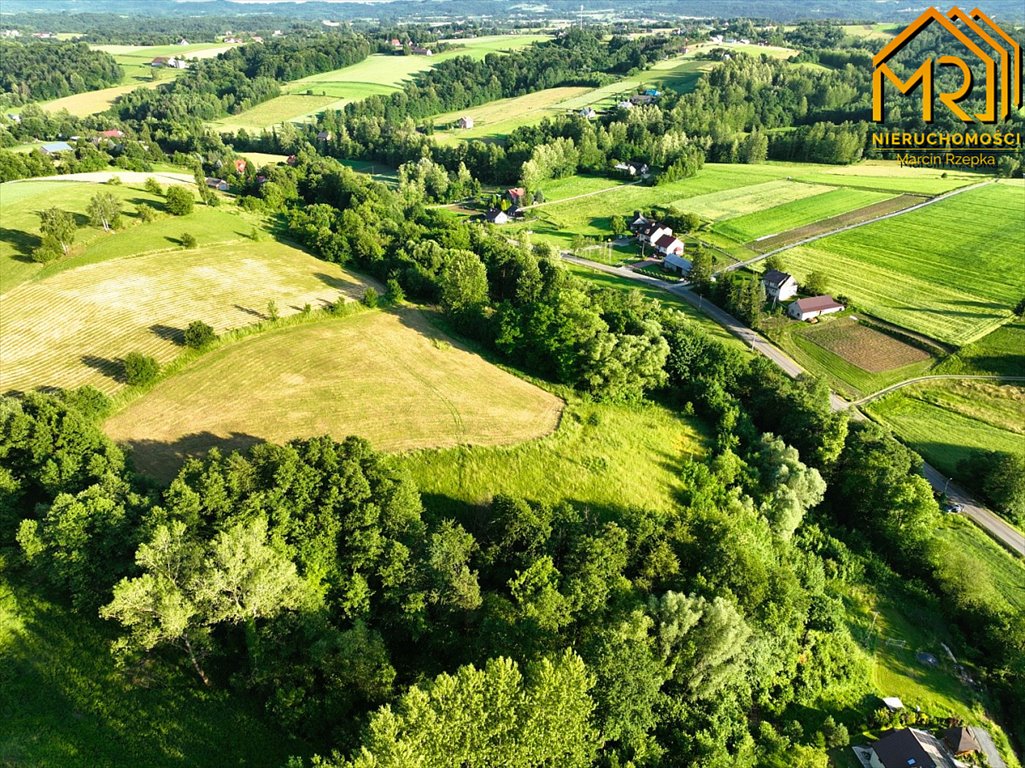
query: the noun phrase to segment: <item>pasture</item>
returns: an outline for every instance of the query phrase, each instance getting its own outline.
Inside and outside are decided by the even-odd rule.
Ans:
[[[591,90],[585,87],[560,87],[538,91],[513,98],[496,100],[478,107],[438,115],[430,119],[436,127],[434,135],[435,141],[440,144],[453,143],[463,140],[476,139],[497,140],[503,138],[520,126],[539,124],[544,118],[566,113],[561,103]],[[463,116],[474,119],[474,127],[465,129],[459,128],[454,124]]]
[[[167,74],[164,79],[158,81],[142,82],[135,82],[99,90],[80,93],[54,100],[40,103],[41,107],[51,112],[66,110],[75,117],[85,117],[101,113],[109,109],[117,98],[139,88],[155,87],[163,82],[167,82],[175,75]]]
[[[947,476],[958,476],[958,462],[978,451],[995,450],[1020,453],[1025,442],[1025,387],[967,380],[963,381],[935,381],[912,385],[892,393],[869,405],[868,410],[871,415],[891,428],[898,437]]]
[[[362,296],[362,284],[345,272],[302,251],[276,242],[252,242],[239,237],[240,218],[213,209],[202,230],[195,214],[137,227],[100,244],[111,251],[92,255],[94,261],[21,286],[0,296],[4,328],[0,349],[4,364],[0,373],[0,392],[23,391],[46,387],[74,388],[88,383],[110,394],[121,387],[119,359],[133,350],[154,356],[163,366],[179,354],[182,330],[193,320],[203,320],[220,332],[265,319],[269,301],[275,301],[281,317],[296,313],[307,303],[317,306],[344,297]],[[185,251],[170,242],[170,236],[159,236],[158,225],[170,227],[175,236],[191,230],[200,242],[198,248]],[[235,242],[222,242],[234,233]]]
[[[249,132],[258,132],[265,128],[319,113],[336,100],[331,96],[321,96],[291,94],[275,97],[239,114],[229,115],[211,123],[220,132],[237,132],[243,129]]]
[[[501,493],[548,502],[567,501],[599,511],[617,512],[629,507],[670,510],[676,509],[678,493],[684,489],[678,470],[686,459],[704,456],[704,428],[698,420],[680,415],[677,411],[650,402],[630,405],[586,402],[567,392],[567,405],[557,430],[547,436],[518,445],[502,447],[471,447],[462,445],[444,450],[420,451],[405,455],[399,461],[410,471],[432,512],[456,515]]]
[[[4,576],[0,576],[0,695],[3,726],[0,730],[0,764],[49,768],[96,768],[100,766],[143,765],[166,768],[184,765],[211,768],[232,764],[269,768],[285,764],[290,755],[309,753],[310,747],[266,724],[244,699],[225,685],[206,688],[191,682],[183,664],[135,666],[136,685],[127,685],[125,670],[119,667],[110,651],[111,628],[44,597]]]
[[[818,185],[794,183],[786,180],[779,179],[745,187],[714,192],[674,201],[669,205],[686,211],[694,213],[707,220],[730,219],[764,209],[828,192],[833,188]]]
[[[329,434],[338,439],[354,434],[367,438],[379,450],[400,451],[416,448],[515,443],[549,433],[558,425],[562,400],[498,368],[433,328],[417,309],[394,313],[364,312],[344,319],[332,318],[260,334],[217,349],[162,382],[107,421],[106,430],[112,438],[131,447],[138,467],[161,478],[173,473],[184,456],[213,447],[244,448],[259,440],[282,442],[292,438]]]
[[[953,345],[969,344],[1002,324],[1025,291],[1025,276],[1020,269],[1021,253],[1025,251],[1025,184],[1020,181],[995,183],[960,194],[911,213],[859,227],[788,251],[786,261],[800,281],[812,271],[824,272],[833,290],[851,297],[856,306],[887,321]]]
[[[990,374],[1009,376],[1025,376],[1025,321],[1017,319],[1002,326],[946,358],[937,369],[937,373]]]

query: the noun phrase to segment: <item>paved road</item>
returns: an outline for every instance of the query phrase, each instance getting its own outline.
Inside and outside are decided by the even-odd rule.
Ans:
[[[858,406],[865,404],[893,391],[912,384],[935,380],[993,380],[1003,382],[1020,382],[1025,381],[1025,376],[976,375],[963,375],[952,374],[948,375],[926,375],[905,380],[889,386],[851,403],[851,405]]]
[[[741,262],[735,263],[719,269],[715,273],[731,271],[759,262],[775,254],[840,233],[880,221],[906,214],[936,203],[953,196],[990,184],[991,179],[980,183],[959,188],[937,196],[911,206],[866,220],[847,225],[794,242],[764,253],[754,258]]]
[[[683,299],[703,312],[742,340],[755,351],[776,363],[785,373],[794,378],[807,372],[799,364],[772,344],[769,340],[752,330],[728,313],[694,293],[687,285],[663,280],[634,272],[626,267],[616,267],[593,262],[563,253],[562,258],[568,262],[661,288]],[[971,497],[967,492],[930,465],[924,463],[923,474],[935,491],[945,492],[950,499],[962,505],[964,514],[975,522],[1001,544],[1013,552],[1025,558],[1025,535]],[[867,417],[852,404],[831,391],[831,406],[838,411],[846,411],[850,419],[862,421]]]

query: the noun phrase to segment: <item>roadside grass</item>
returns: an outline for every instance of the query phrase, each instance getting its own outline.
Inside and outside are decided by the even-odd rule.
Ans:
[[[911,213],[859,227],[786,252],[786,262],[800,282],[812,271],[823,273],[837,292],[851,297],[856,304],[881,319],[954,345],[967,344],[997,328],[1011,316],[1011,309],[1025,293],[1025,274],[1020,270],[1021,253],[1025,251],[1025,185],[999,183],[972,190]]]
[[[936,359],[927,352],[848,317],[834,317],[822,318],[816,325],[801,323],[782,318],[770,334],[773,340],[807,370],[825,377],[832,388],[848,398],[856,399],[898,382],[928,373]]]
[[[409,469],[423,494],[427,505],[434,513],[459,515],[501,493],[546,502],[569,501],[586,507],[619,509],[637,507],[669,511],[676,506],[678,493],[684,489],[678,474],[683,461],[705,455],[705,428],[698,420],[657,404],[614,404],[589,402],[569,390],[560,392],[567,401],[558,430],[546,437],[509,447],[457,447],[444,450],[418,451],[400,457],[399,463]]]
[[[947,476],[959,477],[958,462],[980,451],[996,450],[1020,454],[1025,446],[1025,388],[980,381],[941,381],[915,384],[889,394],[867,406],[868,412],[875,418],[890,427],[899,438]],[[973,486],[978,479],[965,478]]]
[[[163,365],[178,355],[182,331],[193,320],[203,320],[220,332],[262,320],[272,299],[282,317],[296,313],[307,303],[314,306],[362,295],[362,283],[349,274],[298,249],[275,241],[202,244],[209,239],[236,235],[240,219],[215,209],[209,212],[209,233],[196,226],[206,209],[186,217],[167,219],[126,232],[120,244],[114,235],[104,244],[111,252],[93,254],[94,263],[65,270],[23,286],[0,297],[5,329],[0,344],[4,364],[0,370],[0,391],[23,391],[44,387],[74,388],[89,383],[108,393],[121,389],[119,358],[134,350],[154,357]],[[156,227],[170,227],[175,236],[191,230],[201,242],[196,249],[170,248],[167,236],[155,241],[165,249],[134,256],[148,243]]]
[[[137,219],[134,211],[141,202],[162,209],[163,200],[143,190],[141,185],[102,185],[84,182],[52,181],[26,181],[0,186],[0,294],[44,271],[78,262],[96,243],[125,237]],[[73,213],[80,227],[76,233],[73,256],[46,266],[32,261],[31,252],[41,243],[39,211],[51,207],[58,207]],[[126,212],[123,217],[130,228],[112,235],[88,225],[87,208],[92,197],[100,192],[110,192],[120,199]]]
[[[782,202],[742,215],[727,218],[713,225],[715,230],[740,242],[748,242],[771,235],[784,233],[829,218],[842,215],[890,199],[891,194],[854,189],[804,185],[819,191],[812,195],[789,201],[784,198]]]
[[[118,671],[108,643],[114,638],[112,628],[81,616],[39,594],[0,568],[0,688],[0,765],[48,768],[91,768],[136,765],[170,768],[184,765],[213,768],[228,765],[264,766],[268,768],[283,765],[290,755],[307,755],[311,748],[265,723],[241,696],[232,695],[223,684],[204,689],[182,665],[151,664],[133,673]]]
[[[989,599],[1006,606],[1007,610],[1025,612],[1025,561],[1009,552],[971,521],[959,515],[945,515],[941,526],[935,530],[935,536],[967,562],[971,564],[971,577],[975,591],[988,595]]]
[[[1025,376],[1025,321],[1017,319],[1004,325],[947,357],[937,368],[936,373],[981,374],[1015,376]]]
[[[404,309],[393,312],[362,312],[346,318],[326,318],[261,333],[218,348],[160,382],[106,421],[105,429],[113,439],[130,447],[134,462],[141,471],[163,480],[173,477],[184,457],[218,446],[224,449],[244,449],[259,441],[283,442],[293,438],[328,434],[339,440],[351,434],[366,437],[376,449],[395,452],[417,448],[517,443],[547,434],[558,426],[562,400],[490,363],[431,326],[419,310]]]
[[[690,320],[698,324],[705,332],[723,342],[749,354],[750,350],[743,342],[705,314],[682,299],[660,288],[579,265],[567,263],[566,266],[575,276],[585,280],[592,285],[626,291],[638,291],[646,298],[656,300],[675,310],[682,312]]]
[[[503,139],[516,128],[526,125],[536,125],[546,118],[565,113],[566,109],[558,107],[560,102],[589,91],[587,87],[559,87],[542,90],[512,98],[496,100],[480,106],[460,111],[449,112],[432,117],[430,121],[435,125],[434,140],[440,144],[451,144],[470,139],[498,140]],[[472,118],[475,124],[472,128],[462,129],[455,125],[461,116]]]

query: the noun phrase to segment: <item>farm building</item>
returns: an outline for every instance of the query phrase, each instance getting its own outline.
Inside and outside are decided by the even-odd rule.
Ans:
[[[470,129],[474,127],[475,122],[473,118],[468,116],[464,116],[459,118],[458,123],[458,127],[462,129]]]
[[[51,156],[74,151],[74,149],[68,142],[61,141],[60,141],[43,144],[40,148],[43,153]]]
[[[654,103],[655,97],[648,94],[633,94],[630,98],[631,103],[636,106]]]
[[[955,757],[960,757],[973,753],[981,752],[981,747],[971,727],[953,727],[948,729],[944,734],[944,741],[947,747]]]
[[[588,106],[580,110],[578,114],[586,119],[592,119],[597,117],[597,113],[592,107]]]
[[[658,252],[664,255],[681,255],[684,251],[684,243],[671,234],[665,234],[653,243]]]
[[[617,108],[624,110],[629,110],[633,109],[634,105],[631,101],[627,100],[622,100],[617,103]]]
[[[506,191],[506,196],[514,206],[518,206],[523,205],[526,199],[526,189],[517,187],[519,188],[511,188]]]
[[[113,139],[114,138],[121,138],[125,135],[121,130],[117,129],[111,129],[100,132],[98,135],[100,137]]]
[[[792,318],[805,321],[814,319],[822,315],[844,311],[845,307],[830,296],[824,295],[801,299],[790,304],[787,312]]]
[[[330,131],[320,131],[317,135],[317,141],[329,141],[332,139],[332,135]]]
[[[631,162],[623,162],[617,163],[614,167],[614,169],[622,172],[632,177],[638,176],[642,176],[647,173],[649,168],[647,164],[639,161],[633,161]]]
[[[433,56],[433,52],[430,48],[420,47],[418,46],[411,49],[412,54],[416,55],[429,56]]]
[[[930,734],[913,728],[891,731],[871,745],[870,764],[873,768],[939,768],[949,768],[953,765],[941,741]]]
[[[151,67],[163,67],[168,66],[168,62],[170,61],[170,57],[159,56],[152,59],[150,63]]]
[[[393,38],[390,40],[390,44],[393,49],[401,49],[403,46],[402,42],[397,38]]]
[[[781,301],[791,298],[797,294],[798,285],[794,277],[788,273],[773,269],[767,271],[762,278],[762,282],[764,286],[767,297],[772,300]]]
[[[206,186],[221,191],[227,191],[229,187],[227,181],[218,178],[210,177],[205,179]]]
[[[498,208],[492,208],[487,211],[486,216],[486,220],[490,223],[498,225],[504,224],[510,221],[509,215],[504,211]]]
[[[692,265],[689,260],[682,258],[682,249],[680,255],[672,253],[667,254],[663,262],[663,269],[667,271],[676,272],[680,274],[685,274],[690,272]]]
[[[673,235],[672,229],[656,221],[650,221],[640,227],[637,234],[637,238],[640,243],[655,246],[658,240],[665,235]]]

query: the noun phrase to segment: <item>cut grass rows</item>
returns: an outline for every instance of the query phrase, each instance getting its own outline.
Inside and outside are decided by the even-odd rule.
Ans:
[[[736,218],[772,207],[800,200],[830,191],[832,187],[821,185],[795,183],[784,179],[778,179],[735,189],[724,190],[674,201],[670,205],[698,215],[705,219],[718,221]]]
[[[88,383],[110,393],[119,388],[117,360],[133,350],[152,355],[163,365],[177,355],[182,331],[193,320],[203,320],[219,331],[252,323],[266,314],[269,300],[275,301],[281,317],[298,312],[307,302],[317,307],[342,295],[355,297],[363,293],[361,284],[339,268],[277,242],[246,242],[140,255],[129,260],[113,259],[65,271],[22,287],[0,297],[4,328],[0,348],[4,364],[0,373],[0,392],[32,390],[41,387],[74,388]]]

